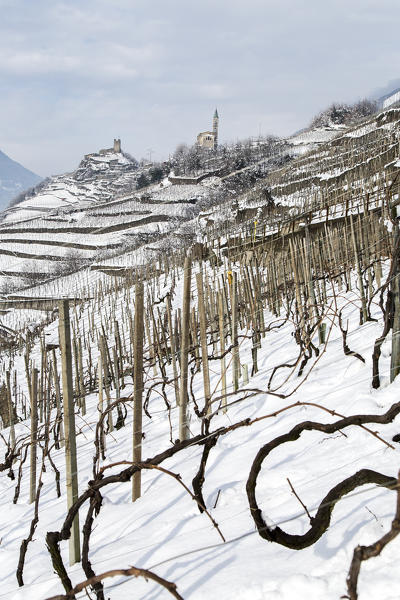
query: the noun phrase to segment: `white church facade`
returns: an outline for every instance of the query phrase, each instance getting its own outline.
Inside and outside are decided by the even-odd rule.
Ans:
[[[218,145],[218,136],[219,116],[216,108],[213,118],[213,127],[212,131],[200,132],[197,136],[197,145],[203,147],[215,150]]]

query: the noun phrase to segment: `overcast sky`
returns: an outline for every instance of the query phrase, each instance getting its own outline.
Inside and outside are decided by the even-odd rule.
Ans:
[[[308,124],[313,115],[335,101],[353,102],[392,82],[395,87],[400,76],[399,0],[67,0],[0,0],[0,149],[25,166],[43,176],[75,169],[83,154],[112,145],[113,137],[121,137],[123,149],[139,158],[151,154],[154,160],[166,159],[182,141],[192,145],[198,132],[209,129],[215,106],[220,113],[220,141],[226,141],[264,134],[287,135]]]

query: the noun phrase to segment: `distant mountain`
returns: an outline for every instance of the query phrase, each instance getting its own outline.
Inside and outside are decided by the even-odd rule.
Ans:
[[[27,169],[17,162],[8,157],[8,156],[0,150],[0,210],[4,210],[12,199],[23,191],[38,184],[41,180],[39,176]]]
[[[389,96],[400,88],[400,79],[393,79],[388,82],[386,86],[377,89],[371,94],[371,98],[379,102],[383,99]]]

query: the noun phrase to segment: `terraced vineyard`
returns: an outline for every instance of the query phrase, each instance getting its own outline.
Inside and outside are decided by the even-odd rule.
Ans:
[[[100,600],[132,597],[231,598],[233,586],[238,598],[326,598],[391,597],[397,580],[399,499],[398,440],[400,349],[400,300],[399,163],[400,110],[383,112],[302,153],[294,140],[291,156],[266,161],[266,170],[242,185],[247,166],[196,185],[154,186],[88,204],[57,208],[58,213],[18,222],[9,215],[1,226],[3,252],[15,247],[14,260],[23,262],[27,252],[32,263],[57,264],[65,248],[91,264],[61,277],[42,271],[52,279],[2,299],[0,416],[3,424],[0,501],[21,517],[11,528],[6,509],[2,519],[5,593],[54,600],[84,597],[87,591]],[[362,563],[384,551],[385,560],[372,560],[360,569]]]

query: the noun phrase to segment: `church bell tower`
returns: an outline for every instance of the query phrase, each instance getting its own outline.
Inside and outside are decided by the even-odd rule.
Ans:
[[[213,124],[214,144],[214,150],[217,148],[218,144],[218,132],[219,116],[216,108],[215,111],[213,118]]]

